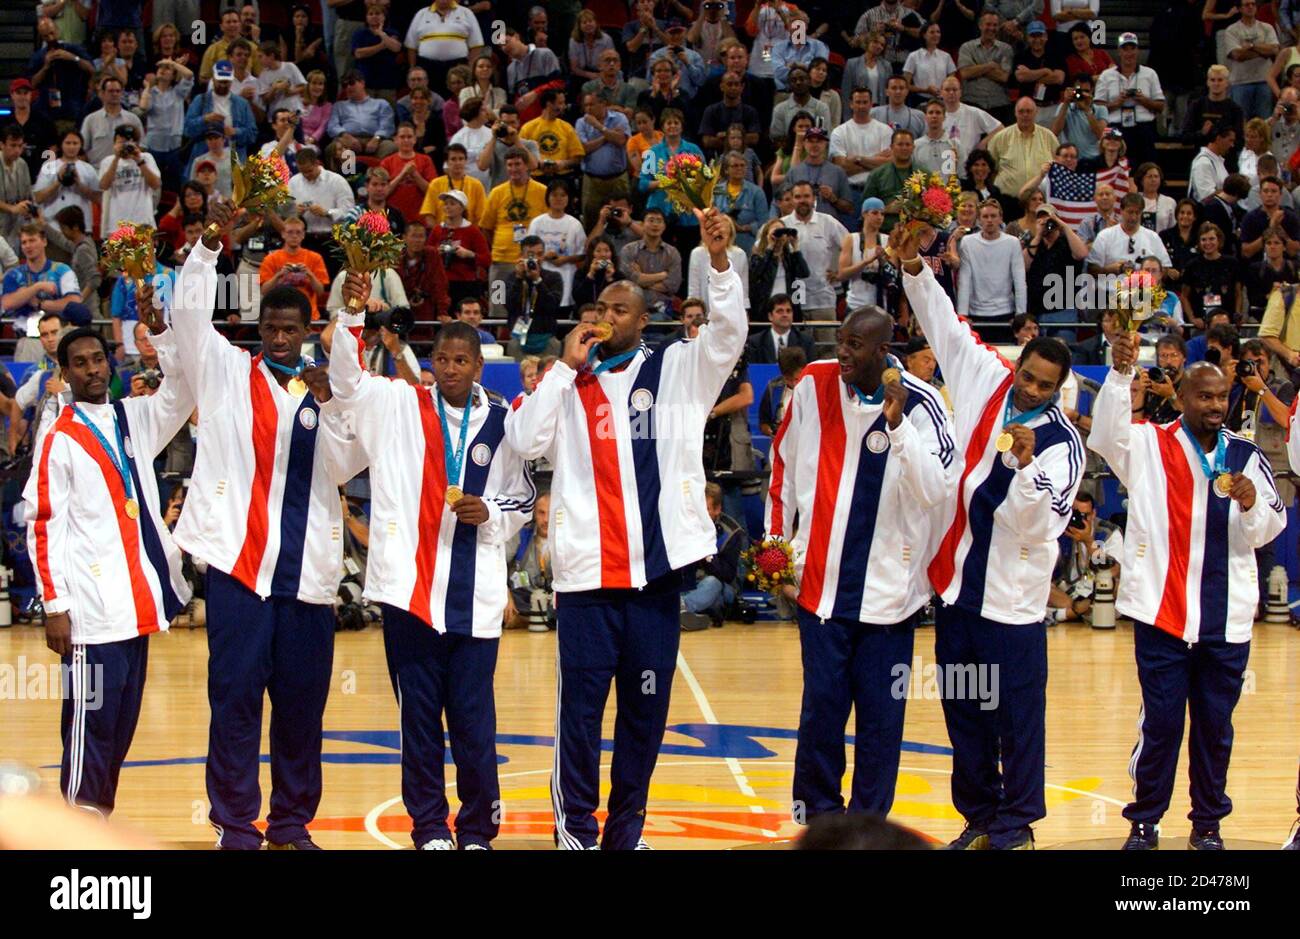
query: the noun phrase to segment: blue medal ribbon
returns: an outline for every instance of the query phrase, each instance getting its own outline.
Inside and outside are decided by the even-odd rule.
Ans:
[[[297,366],[293,368],[279,364],[273,361],[268,357],[264,355],[262,360],[269,368],[288,375],[292,377],[299,377],[306,368],[313,364],[304,357],[300,356]]]
[[[1008,396],[1004,410],[1003,427],[1014,424],[1026,424],[1046,411],[1056,400],[1055,396],[1043,404],[1033,409],[1025,411],[1018,415],[1012,417],[1014,394],[1014,389],[1008,390]]]
[[[589,352],[588,365],[595,376],[618,367],[633,358],[640,349],[639,346],[609,358],[597,362],[597,353],[599,346],[593,346]]]
[[[457,449],[453,452],[447,421],[445,403],[439,389],[435,394],[443,439],[447,481],[448,486],[455,486],[459,484],[462,466],[468,439],[468,430],[470,422],[470,409],[473,397],[467,398],[461,417],[460,437]]]
[[[1193,449],[1198,455],[1203,472],[1208,480],[1213,481],[1219,476],[1227,472],[1226,457],[1227,439],[1222,430],[1218,432],[1214,455],[1214,463],[1212,467],[1202,446],[1183,422],[1179,420],[1180,428],[1192,444]]]
[[[132,480],[127,468],[124,440],[120,425],[114,415],[114,424],[118,445],[118,452],[112,447],[99,429],[75,403],[71,405],[74,412],[90,430],[109,458],[121,476],[127,500],[131,501],[134,497]]]
[[[871,395],[867,395],[855,385],[846,382],[848,388],[855,394],[859,402],[865,406],[873,406],[882,404],[885,388],[885,384],[882,378],[875,392]],[[902,372],[902,364],[890,354],[886,356],[886,368],[895,368]]]

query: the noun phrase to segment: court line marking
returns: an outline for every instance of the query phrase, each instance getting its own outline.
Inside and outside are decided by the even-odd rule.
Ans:
[[[700,684],[679,648],[677,656],[677,667],[689,687],[706,722],[711,725],[718,726],[719,722]],[[757,800],[758,796],[746,777],[738,759],[728,756],[724,761],[731,772],[739,790],[747,798]],[[767,810],[752,801],[749,809],[756,814],[763,814]],[[761,834],[772,839],[777,837],[777,832],[764,829]]]
[[[366,831],[380,843],[396,850],[409,850],[407,846],[392,840],[378,828],[378,818],[391,807],[401,802],[400,795],[378,804],[367,813],[364,823]],[[1047,782],[1044,787],[1097,799],[1122,808],[1128,803],[1099,793]],[[725,760],[695,761],[672,763],[658,763],[656,768],[694,767],[723,764],[735,758]],[[951,775],[951,770],[929,767],[899,766],[900,772],[930,773],[937,775]],[[549,767],[499,774],[498,779],[515,778],[548,773],[552,770]],[[745,760],[767,766],[792,766],[794,761],[773,761],[765,759]],[[446,789],[456,788],[456,781],[446,782]],[[605,764],[600,769],[609,770],[609,764]],[[777,832],[768,836],[777,838]]]

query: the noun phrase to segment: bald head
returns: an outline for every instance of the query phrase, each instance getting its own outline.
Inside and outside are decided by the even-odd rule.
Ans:
[[[888,313],[876,306],[865,306],[852,311],[844,319],[842,329],[854,332],[868,340],[877,343],[887,343],[892,339],[894,320]]]
[[[879,307],[869,306],[857,309],[848,314],[838,331],[836,353],[843,380],[869,394],[880,384],[880,377],[886,363],[889,344],[893,334],[894,320]]]
[[[1211,363],[1202,361],[1193,364],[1187,368],[1178,388],[1178,397],[1183,413],[1182,419],[1188,430],[1199,436],[1212,435],[1221,430],[1226,417],[1231,386],[1227,377],[1219,367]]]

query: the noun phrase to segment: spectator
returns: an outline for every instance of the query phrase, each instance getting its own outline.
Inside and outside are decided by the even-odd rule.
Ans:
[[[1121,334],[1118,312],[1112,308],[1103,306],[1099,322],[1100,332],[1089,339],[1071,345],[1073,361],[1079,365],[1110,365],[1114,340]]]
[[[924,22],[916,11],[907,7],[901,0],[883,0],[880,4],[864,12],[856,24],[854,32],[856,36],[865,36],[873,30],[880,31],[886,39],[885,57],[896,73],[904,65],[909,44],[915,44],[919,39]]]
[[[1248,308],[1248,318],[1253,321],[1262,321],[1266,314],[1267,306],[1278,284],[1289,285],[1297,282],[1297,265],[1286,257],[1286,246],[1290,237],[1281,227],[1269,226],[1261,236],[1262,247],[1260,259],[1248,266],[1245,279]]]
[[[70,303],[80,303],[82,295],[74,273],[68,265],[49,260],[46,253],[47,241],[44,225],[34,221],[23,224],[20,230],[20,248],[24,263],[7,271],[0,282],[0,306],[18,336],[13,357],[16,362],[40,362],[43,353],[38,337],[39,316],[48,312],[62,313]]]
[[[925,132],[915,139],[913,160],[917,168],[928,173],[938,174],[946,179],[950,176],[960,176],[963,171],[967,155],[959,139],[946,135],[943,124],[946,111],[942,101],[933,98],[924,106]]]
[[[389,176],[389,183],[386,197],[390,206],[400,213],[405,223],[413,225],[420,222],[421,208],[431,183],[438,174],[432,161],[427,155],[416,150],[416,132],[413,124],[404,121],[398,126],[395,138],[397,150],[385,158],[380,165]]]
[[[634,114],[634,125],[637,131],[628,139],[627,148],[630,175],[639,177],[646,152],[663,140],[663,133],[655,127],[656,119],[652,109],[638,105]]]
[[[870,32],[863,40],[863,55],[848,59],[845,63],[841,96],[847,102],[857,88],[865,88],[871,93],[873,100],[885,101],[887,80],[893,74],[891,65],[883,58],[886,45],[885,37],[880,32]]]
[[[506,306],[511,339],[506,352],[517,361],[527,354],[559,354],[559,342],[555,337],[563,289],[563,281],[559,274],[542,268],[546,245],[537,235],[527,235],[520,244],[520,255],[505,280]]]
[[[720,77],[719,84],[722,94],[722,100],[704,109],[699,126],[700,140],[705,150],[712,153],[725,149],[727,132],[732,124],[739,123],[744,127],[744,139],[747,147],[759,143],[761,126],[757,110],[742,100],[744,83],[740,76],[727,72]]]
[[[13,398],[23,413],[35,408],[39,399],[46,395],[56,395],[67,389],[67,384],[57,372],[57,347],[64,330],[64,323],[59,313],[41,314],[38,322],[39,340],[43,355],[28,371],[27,376],[17,388]]]
[[[174,191],[179,188],[181,179],[181,148],[183,143],[187,100],[194,86],[194,74],[184,65],[168,60],[158,62],[156,73],[146,76],[139,106],[147,124],[143,147],[151,153],[159,167],[164,189]]]
[[[783,293],[772,294],[764,305],[765,313],[769,328],[750,336],[746,346],[745,359],[749,364],[779,364],[782,354],[788,349],[800,349],[809,361],[814,358],[814,343],[802,330],[794,326],[794,305],[789,296]]]
[[[771,79],[775,73],[772,61],[772,53],[778,43],[791,37],[789,25],[798,8],[781,0],[775,2],[754,4],[745,25],[745,30],[754,40],[750,70],[756,75]]]
[[[1005,336],[1013,314],[1026,312],[1027,298],[1024,262],[1019,240],[1001,231],[1002,215],[1001,204],[990,198],[979,205],[979,236],[962,239],[959,246],[958,297],[956,306],[958,313],[972,318],[985,341],[993,341],[996,336]]]
[[[1276,33],[1272,25],[1257,20],[1257,0],[1239,0],[1240,19],[1223,31],[1223,40],[1228,62],[1233,100],[1240,106],[1246,118],[1267,116],[1272,107],[1272,95],[1268,82],[1273,62],[1279,50]]]
[[[121,126],[130,126],[136,133],[136,139],[141,140],[144,135],[142,123],[136,115],[122,108],[123,82],[115,76],[109,75],[101,79],[98,87],[102,108],[89,114],[82,120],[81,131],[89,160],[97,165],[113,151],[114,131]]]
[[[601,52],[598,60],[599,68],[596,76],[583,84],[581,90],[583,94],[596,94],[607,104],[610,109],[622,113],[631,123],[640,92],[636,86],[622,79],[621,70],[622,60],[617,50],[610,49]]]
[[[782,218],[782,224],[798,233],[797,242],[810,273],[802,280],[804,319],[833,322],[836,318],[836,303],[835,286],[838,282],[838,266],[839,248],[848,232],[835,216],[815,211],[816,195],[810,182],[794,183],[792,189],[795,208],[793,213]],[[833,341],[834,329],[823,326],[816,333],[820,341]],[[894,137],[895,159],[902,152],[900,141],[907,136],[905,131],[896,131]],[[798,290],[794,285],[790,285],[788,292]],[[872,183],[869,179],[867,190],[872,191]]]
[[[838,125],[842,120],[843,103],[838,92],[831,87],[828,81],[829,71],[829,64],[827,59],[823,57],[815,57],[809,65],[809,75],[810,91],[814,99],[826,105],[830,118],[828,129]]]
[[[501,106],[497,123],[493,126],[491,141],[477,156],[473,161],[479,171],[477,175],[488,174],[490,184],[488,188],[501,184],[506,178],[505,156],[513,149],[524,149],[528,161],[530,173],[540,165],[540,150],[536,141],[525,139],[521,136],[520,112],[511,104]]]
[[[598,79],[600,72],[600,60],[605,51],[614,51],[614,42],[599,26],[595,13],[588,9],[579,11],[572,33],[568,39],[568,56],[569,70],[575,81],[580,79],[584,82]]]
[[[74,206],[82,210],[84,218],[92,218],[92,202],[99,202],[99,174],[82,156],[82,137],[78,130],[69,130],[60,138],[59,155],[43,164],[33,186],[33,198],[46,214],[52,215],[64,207]]]
[[[296,202],[305,226],[305,245],[318,253],[324,253],[332,238],[332,227],[344,217],[355,205],[355,198],[345,179],[336,172],[324,168],[320,162],[319,151],[314,147],[302,147],[297,156],[299,172],[290,178],[288,189]]]
[[[942,33],[939,22],[930,21],[925,27],[923,33],[924,46],[909,53],[903,68],[903,74],[907,80],[911,97],[908,102],[917,107],[926,100],[938,98],[944,79],[956,71],[956,66],[948,52],[939,48]]]
[[[859,199],[871,171],[892,161],[891,145],[892,129],[872,116],[872,96],[868,89],[861,87],[853,90],[850,99],[851,119],[833,129],[830,136],[830,154],[833,162],[847,174],[854,202]]]
[[[174,20],[155,25],[150,48],[157,61],[169,60],[193,70],[201,58],[189,47],[182,37],[176,22],[194,22],[199,16],[179,16]],[[159,11],[166,9],[166,0],[154,0],[155,20]],[[193,0],[178,0],[182,3],[193,3]]]
[[[230,151],[226,146],[226,138],[219,125],[208,125],[201,136],[206,148],[195,153],[187,164],[184,173],[187,178],[196,179],[201,175],[203,167],[208,167],[212,174],[212,186],[206,190],[207,194],[228,198],[232,195],[233,181],[231,166]]]
[[[478,332],[481,343],[489,350],[495,349],[498,358],[502,351],[495,337],[489,332],[483,329],[481,325],[483,318],[483,303],[476,297],[465,297],[456,302],[454,318],[458,321],[468,323]]]
[[[751,309],[764,308],[778,295],[788,295],[810,276],[810,268],[798,246],[798,231],[784,223],[783,218],[775,218],[765,223],[760,231],[750,258],[749,277]],[[799,318],[803,318],[802,303],[791,301]]]
[[[390,188],[391,179],[387,171],[381,166],[370,166],[365,173],[365,202],[357,204],[342,216],[341,222],[348,223],[355,222],[363,213],[372,212],[386,217],[391,231],[400,238],[404,232],[406,223],[401,213],[387,203],[387,194]]]
[[[1221,128],[1228,127],[1234,129],[1237,141],[1244,141],[1244,112],[1229,93],[1230,81],[1228,67],[1216,63],[1206,70],[1206,92],[1190,102],[1182,130],[1184,142],[1198,146],[1205,146]]]
[[[1104,184],[1097,187],[1094,197],[1096,212],[1078,224],[1077,231],[1081,239],[1090,245],[1096,238],[1100,232],[1119,223],[1119,215],[1115,190],[1109,185]]]
[[[1060,286],[1079,282],[1074,272],[1083,273],[1083,263],[1089,257],[1089,248],[1068,225],[1062,222],[1053,206],[1044,203],[1036,211],[1035,224],[1022,250],[1026,281],[1027,297],[1026,312],[1042,324],[1077,322],[1080,317],[1075,294],[1064,290]],[[1069,343],[1076,339],[1074,328],[1050,329],[1049,334]]]
[[[907,79],[901,76],[893,76],[888,80],[886,88],[886,103],[872,109],[872,117],[894,129],[908,129],[915,136],[923,133],[925,125],[922,113],[907,106],[908,88]]]
[[[828,134],[822,127],[813,127],[805,133],[804,144],[806,154],[804,160],[790,169],[786,176],[787,183],[792,184],[805,181],[813,185],[817,196],[818,210],[842,219],[851,218],[854,206],[850,186],[843,170],[827,160]],[[872,185],[868,176],[868,186]]]
[[[646,204],[648,209],[653,208],[660,210],[673,227],[673,238],[679,252],[688,251],[699,241],[698,221],[693,214],[678,212],[666,195],[660,190],[657,178],[672,157],[679,153],[690,153],[703,160],[704,154],[697,145],[684,139],[683,132],[685,119],[681,112],[671,108],[665,110],[660,117],[660,127],[664,134],[664,139],[649,149],[642,160],[638,191],[650,194]]]
[[[281,60],[280,42],[272,40],[263,40],[258,47],[258,59],[260,66],[257,83],[257,92],[264,114],[273,115],[280,109],[287,109],[297,117],[306,111],[302,97],[307,88],[307,80],[295,62]]]
[[[76,278],[82,298],[80,302],[86,306],[92,318],[98,315],[99,303],[99,290],[102,280],[97,245],[87,230],[87,223],[81,210],[73,205],[61,209],[50,219],[38,211],[34,221],[44,224],[48,243],[53,244],[71,258],[70,265]]]
[[[402,82],[400,73],[403,56],[403,43],[398,33],[387,25],[387,4],[378,0],[367,0],[365,7],[365,26],[353,33],[351,40],[351,52],[357,70],[364,77],[367,86],[375,97],[383,99],[395,107],[397,89]]]
[[[1039,19],[1029,22],[1025,32],[1025,46],[1015,53],[1013,60],[1012,79],[1020,97],[1030,97],[1041,107],[1048,103],[1060,100],[1066,77],[1064,62],[1048,45],[1048,33],[1045,25]],[[1025,10],[1031,9],[1031,4],[1025,4]]]
[[[1272,142],[1270,149],[1277,159],[1280,167],[1284,168],[1289,179],[1293,173],[1291,166],[1295,154],[1300,145],[1300,99],[1300,94],[1295,87],[1288,86],[1282,90],[1273,112],[1268,119],[1271,129]],[[1300,74],[1299,66],[1296,74]]]
[[[846,235],[841,245],[839,260],[838,279],[849,284],[846,299],[846,310],[851,311],[866,306],[879,306],[888,310],[894,305],[887,296],[888,289],[897,289],[898,285],[896,272],[889,263],[886,251],[888,236],[881,231],[885,218],[885,203],[875,196],[865,199],[861,207],[862,231]]]
[[[561,315],[567,317],[573,305],[573,286],[578,264],[585,255],[587,235],[580,221],[566,212],[570,200],[567,186],[559,180],[549,184],[546,189],[547,212],[532,219],[527,233],[541,238],[544,244],[543,268],[560,275],[563,285],[560,303]]]
[[[1126,194],[1136,189],[1130,175],[1130,165],[1126,157],[1126,144],[1119,130],[1108,127],[1103,136],[1100,147],[1101,152],[1100,157],[1096,162],[1096,183],[1109,185],[1120,194]]]
[[[1095,84],[1099,76],[1114,66],[1114,61],[1104,49],[1094,46],[1092,40],[1092,29],[1087,22],[1077,22],[1069,28],[1069,38],[1072,51],[1067,56],[1065,65],[1067,74],[1067,82],[1073,82],[1084,76],[1091,78]]]
[[[1002,128],[1002,122],[987,111],[962,101],[963,85],[958,73],[947,77],[941,84],[940,95],[945,107],[944,132],[949,138],[959,140],[966,153],[973,153],[978,149],[984,149],[994,133]]]
[[[723,66],[721,42],[726,39],[736,40],[736,32],[724,16],[728,5],[720,0],[703,0],[699,14],[689,28],[686,39],[688,44],[698,51],[707,67],[719,67]]]
[[[1166,102],[1158,75],[1149,67],[1138,64],[1138,41],[1135,34],[1127,32],[1120,35],[1118,42],[1119,64],[1101,74],[1096,83],[1096,98],[1107,107],[1109,126],[1122,129],[1130,157],[1136,164],[1154,159],[1155,129],[1155,117],[1164,110]]]
[[[580,308],[588,304],[594,304],[605,288],[616,281],[625,279],[619,267],[619,255],[613,242],[609,237],[602,235],[591,238],[587,243],[584,257],[578,265],[578,269],[573,288],[573,303]]]
[[[417,151],[427,156],[437,166],[443,162],[447,148],[445,125],[441,116],[433,111],[434,96],[428,88],[418,88],[411,91],[409,98],[408,118],[415,130]]]
[[[0,239],[16,250],[19,244],[18,230],[23,221],[34,218],[36,205],[32,200],[32,190],[31,175],[26,161],[22,159],[24,141],[22,130],[10,124],[0,136]]]
[[[1061,144],[1069,144],[1076,147],[1080,159],[1090,162],[1098,159],[1101,154],[1101,141],[1107,130],[1108,109],[1093,100],[1092,79],[1086,75],[1076,78],[1073,85],[1062,86],[1060,102],[1050,109],[1040,109],[1038,119],[1040,123],[1045,123],[1050,131],[1056,135]]]
[[[747,178],[748,165],[743,153],[732,149],[722,156],[720,166],[722,176],[714,190],[714,205],[729,216],[734,224],[736,245],[747,254],[752,250],[758,228],[769,217],[769,207],[762,190]]]
[[[136,127],[121,124],[115,130],[111,155],[104,158],[99,165],[99,187],[103,193],[103,204],[101,230],[106,237],[124,223],[152,226],[155,220],[155,209],[161,190],[161,180],[156,163],[151,154],[140,149]]]
[[[1135,178],[1138,193],[1142,195],[1144,203],[1142,218],[1142,226],[1159,233],[1174,225],[1176,204],[1173,198],[1160,192],[1164,184],[1164,173],[1158,164],[1149,162],[1139,166]]]
[[[1258,163],[1261,158],[1268,155],[1272,136],[1272,128],[1265,119],[1254,117],[1248,120],[1245,127],[1245,145],[1238,155],[1238,172],[1247,178],[1253,187],[1259,183]]]
[[[692,250],[688,261],[687,292],[688,296],[707,298],[709,253],[704,246],[698,246]],[[734,223],[730,223],[727,253],[732,268],[741,277],[743,304],[748,310],[749,305],[748,288],[748,261],[747,254],[735,244],[735,230]],[[707,299],[704,301],[707,313]]]
[[[442,220],[430,230],[428,241],[439,253],[446,273],[451,302],[455,303],[469,296],[481,296],[486,285],[491,256],[487,240],[478,226],[471,223],[466,216],[471,204],[465,190],[449,189],[440,194],[438,200]]]
[[[687,23],[677,16],[666,21],[664,32],[666,44],[650,53],[648,57],[646,74],[649,79],[654,77],[656,64],[666,59],[674,64],[678,80],[677,90],[686,101],[692,100],[700,90],[707,73],[704,62],[700,55],[686,45]]]
[[[1219,226],[1223,236],[1222,250],[1227,254],[1237,255],[1238,247],[1238,234],[1241,221],[1245,214],[1245,210],[1242,204],[1250,193],[1250,183],[1243,177],[1235,173],[1229,175],[1223,182],[1222,187],[1211,196],[1201,200],[1200,217],[1202,222],[1212,222]]]
[[[229,45],[241,37],[241,21],[238,9],[226,9],[221,14],[219,20],[220,37],[206,47],[199,69],[199,81],[206,84],[213,78],[216,65],[218,61],[229,59]]]
[[[313,320],[319,319],[318,300],[326,291],[330,278],[322,254],[303,246],[306,228],[302,218],[295,216],[284,220],[281,231],[285,246],[267,254],[260,267],[259,277],[262,297],[269,291],[279,287],[292,287],[308,298]]]
[[[883,229],[887,234],[899,220],[899,197],[906,181],[914,171],[912,160],[914,145],[913,135],[908,130],[898,129],[891,136],[891,161],[872,171],[863,189],[864,198],[876,197],[884,203],[885,220]]]
[[[287,60],[296,66],[310,78],[310,73],[315,71],[324,76],[326,69],[332,67],[326,52],[322,27],[311,22],[309,11],[305,5],[293,5],[291,17],[292,27],[285,39]]]
[[[545,186],[529,177],[527,152],[516,147],[506,154],[507,180],[491,190],[479,224],[491,245],[491,264],[489,280],[495,292],[497,283],[505,283],[514,272],[520,257],[520,246],[527,234],[527,227],[532,220],[546,211]],[[493,293],[492,316],[503,318],[510,312],[498,298],[500,291]],[[558,292],[555,299],[558,306]]]
[[[695,586],[681,595],[681,624],[683,630],[691,631],[723,624],[725,610],[729,608],[738,595],[741,550],[745,537],[741,523],[723,513],[723,488],[716,483],[706,483],[705,492],[707,509],[715,527],[716,550],[706,561],[697,566]]]
[[[1199,204],[1187,197],[1177,202],[1174,213],[1175,225],[1160,232],[1161,241],[1165,246],[1172,265],[1166,272],[1169,279],[1173,281],[1179,280],[1186,265],[1199,249],[1195,230],[1199,214]]]
[[[431,5],[419,10],[411,20],[405,38],[405,47],[413,51],[415,64],[426,70],[431,86],[440,88],[445,85],[447,73],[453,66],[467,62],[484,44],[483,36],[477,19],[468,5],[460,6],[452,0],[435,0]]]
[[[529,47],[522,39],[517,29],[507,28],[501,48],[510,61],[507,67],[507,94],[518,109],[521,121],[525,122],[539,116],[541,112],[540,94],[547,89],[562,89],[564,84],[559,62],[554,53],[545,47]]]
[[[789,23],[801,25],[791,27],[789,38],[776,41],[770,53],[774,78],[778,91],[788,91],[787,79],[790,68],[796,64],[810,69],[813,61],[818,58],[826,59],[831,53],[823,41],[809,36],[809,18],[807,13],[797,10],[790,17]]]
[[[1107,228],[1098,234],[1092,244],[1088,259],[1090,272],[1094,274],[1120,274],[1135,268],[1143,257],[1157,257],[1163,265],[1170,265],[1170,259],[1158,235],[1141,224],[1144,201],[1140,194],[1130,192],[1121,199],[1119,224]]]
[[[323,0],[331,8],[335,16],[332,47],[334,74],[338,76],[345,76],[355,68],[352,42],[354,34],[365,29],[365,18],[366,4],[365,0]],[[421,63],[427,68],[427,63]]]
[[[344,74],[341,81],[341,87],[346,97],[335,103],[325,133],[333,139],[326,149],[326,157],[336,169],[343,149],[382,159],[396,150],[396,145],[391,139],[395,129],[395,119],[392,105],[385,100],[368,96],[365,79],[358,71],[351,71]]]
[[[241,158],[245,157],[249,148],[255,144],[257,135],[256,119],[247,100],[231,93],[234,72],[229,60],[222,59],[215,63],[209,89],[191,99],[185,118],[184,137],[195,140],[192,155],[199,153],[205,147],[201,138],[206,125],[213,124],[219,125]]]
[[[1284,187],[1281,179],[1275,176],[1266,176],[1259,183],[1260,207],[1246,213],[1241,223],[1240,234],[1240,253],[1243,259],[1256,259],[1264,249],[1264,234],[1267,229],[1276,228],[1283,232],[1285,253],[1293,257],[1300,253],[1300,217],[1295,210],[1282,207],[1281,200]]]
[[[801,112],[806,112],[812,116],[815,125],[822,128],[831,127],[829,110],[826,104],[812,96],[808,70],[800,65],[789,69],[788,76],[790,96],[776,105],[772,112],[768,136],[773,140],[784,137],[796,115]]]
[[[467,173],[468,153],[462,143],[448,144],[444,175],[435,177],[429,182],[419,211],[420,217],[426,226],[433,227],[441,223],[443,218],[443,204],[441,197],[449,191],[459,191],[465,196],[466,218],[475,224],[481,219],[487,200],[483,184],[476,178]]]
[[[405,259],[405,246],[397,268],[386,267],[371,272],[372,290],[366,305],[367,312],[373,314],[391,314],[395,311],[401,311],[413,319],[411,304],[400,269]],[[378,335],[363,335],[363,342],[373,346],[378,338],[397,361],[405,359],[410,370],[398,368],[404,379],[415,385],[418,381],[418,365],[408,345],[402,341],[406,331],[399,332],[386,326],[375,331]],[[340,269],[331,283],[325,304],[326,318],[334,321],[345,306],[343,287],[347,272]],[[372,361],[367,365],[374,374],[385,375],[390,374],[387,360]]]
[[[308,145],[316,146],[326,138],[326,128],[332,115],[333,102],[328,99],[326,93],[326,73],[320,70],[313,70],[306,75],[307,87],[303,99],[305,112],[301,120],[303,132],[303,142]]]
[[[566,99],[563,90],[547,89],[539,95],[543,114],[524,124],[520,132],[522,138],[537,143],[541,161],[532,175],[544,184],[554,181],[571,179],[584,159],[586,152],[582,142],[573,126],[561,117],[566,107]]]
[[[463,115],[460,94],[470,83],[470,75],[467,65],[455,65],[448,72],[446,82],[447,97],[444,101],[441,113],[442,123],[447,134],[453,135],[463,127],[468,118]],[[474,126],[481,126],[489,122],[490,112],[480,100],[478,123]]]
[[[661,208],[650,207],[645,211],[642,221],[642,237],[625,245],[621,250],[619,267],[626,278],[631,280],[646,292],[647,308],[655,319],[670,319],[674,297],[682,285],[682,261],[678,249],[664,240],[668,219]]]
[[[48,16],[40,16],[37,20],[38,44],[28,63],[26,71],[39,94],[35,106],[48,120],[57,121],[80,122],[86,101],[90,77],[96,73],[92,59],[82,45],[65,41],[60,38],[58,29]]]
[[[762,434],[771,437],[775,435],[784,417],[794,389],[798,382],[807,363],[809,353],[801,346],[789,346],[781,351],[777,362],[780,373],[769,382],[760,400],[759,417],[759,429]]]
[[[229,45],[228,54],[232,70],[231,92],[233,96],[240,98],[247,102],[254,116],[255,121],[259,126],[264,122],[266,115],[262,105],[256,72],[252,68],[254,47],[241,36]]]
[[[1238,322],[1241,308],[1238,263],[1234,257],[1224,255],[1222,250],[1225,240],[1222,228],[1211,222],[1203,222],[1197,235],[1201,253],[1188,263],[1181,279],[1182,304],[1191,323],[1198,329],[1205,329],[1208,311],[1219,307],[1228,313],[1233,322]]]
[[[961,46],[957,62],[959,75],[963,84],[963,101],[986,111],[996,119],[1004,123],[1009,119],[1010,102],[1005,85],[1011,77],[1013,54],[1012,47],[996,38],[1000,23],[997,13],[986,8],[979,18],[979,38],[970,40]]]
[[[505,90],[497,85],[496,69],[490,52],[481,51],[470,65],[470,80],[459,94],[459,103],[462,107],[467,100],[476,97],[481,100],[486,119],[490,123],[496,123],[500,109],[508,102]],[[410,75],[408,71],[408,87],[410,82]]]
[[[988,153],[996,162],[997,169],[996,184],[1003,193],[1017,193],[1042,165],[1051,161],[1059,142],[1051,131],[1036,123],[1037,107],[1032,98],[1021,97],[1014,106],[1015,124],[994,134],[989,143]]]
[[[662,58],[651,65],[651,82],[649,88],[638,95],[637,105],[649,108],[658,122],[664,109],[673,109],[694,116],[694,103],[680,88],[681,67],[678,62],[671,58]]]
[[[54,148],[57,140],[57,132],[52,121],[32,108],[34,88],[30,80],[24,77],[10,79],[9,90],[12,107],[10,116],[11,126],[18,129],[24,140],[22,154],[28,166],[30,177],[35,179],[40,171],[46,150]]]

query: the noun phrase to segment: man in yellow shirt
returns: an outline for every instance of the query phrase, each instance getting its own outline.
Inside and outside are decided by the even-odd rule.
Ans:
[[[546,186],[529,177],[528,152],[521,148],[512,148],[505,156],[507,180],[491,190],[484,211],[478,222],[491,246],[491,262],[489,276],[489,295],[493,317],[505,317],[505,283],[520,256],[520,243],[527,236],[529,224],[533,219],[547,212]]]
[[[1279,285],[1274,287],[1268,298],[1266,309],[1261,321],[1258,336],[1288,374],[1300,368],[1300,290]]]
[[[574,127],[560,116],[566,109],[565,92],[555,89],[548,89],[541,94],[542,115],[524,124],[520,132],[520,138],[534,141],[539,149],[540,163],[534,174],[535,179],[544,184],[557,180],[572,181],[585,155],[585,149]],[[571,197],[573,192],[570,182]]]
[[[471,224],[479,224],[486,205],[486,196],[483,185],[479,180],[467,174],[468,157],[466,148],[460,143],[450,143],[446,149],[445,174],[429,181],[420,210],[420,217],[427,227],[431,229],[442,223],[444,212],[440,196],[450,190],[463,191],[468,199],[468,206],[465,217]]]
[[[1015,104],[1015,124],[996,132],[989,141],[988,150],[997,162],[996,186],[1005,194],[1018,194],[1023,186],[1040,171],[1043,164],[1052,162],[1059,140],[1051,130],[1036,123],[1037,105],[1031,96],[1021,96]]]
[[[240,12],[236,9],[227,9],[221,16],[220,22],[221,36],[207,48],[202,58],[199,73],[200,82],[206,83],[211,80],[213,69],[216,62],[231,57],[227,54],[230,43],[241,37],[241,25]],[[254,76],[258,75],[261,69],[259,57],[251,57],[251,69]]]

